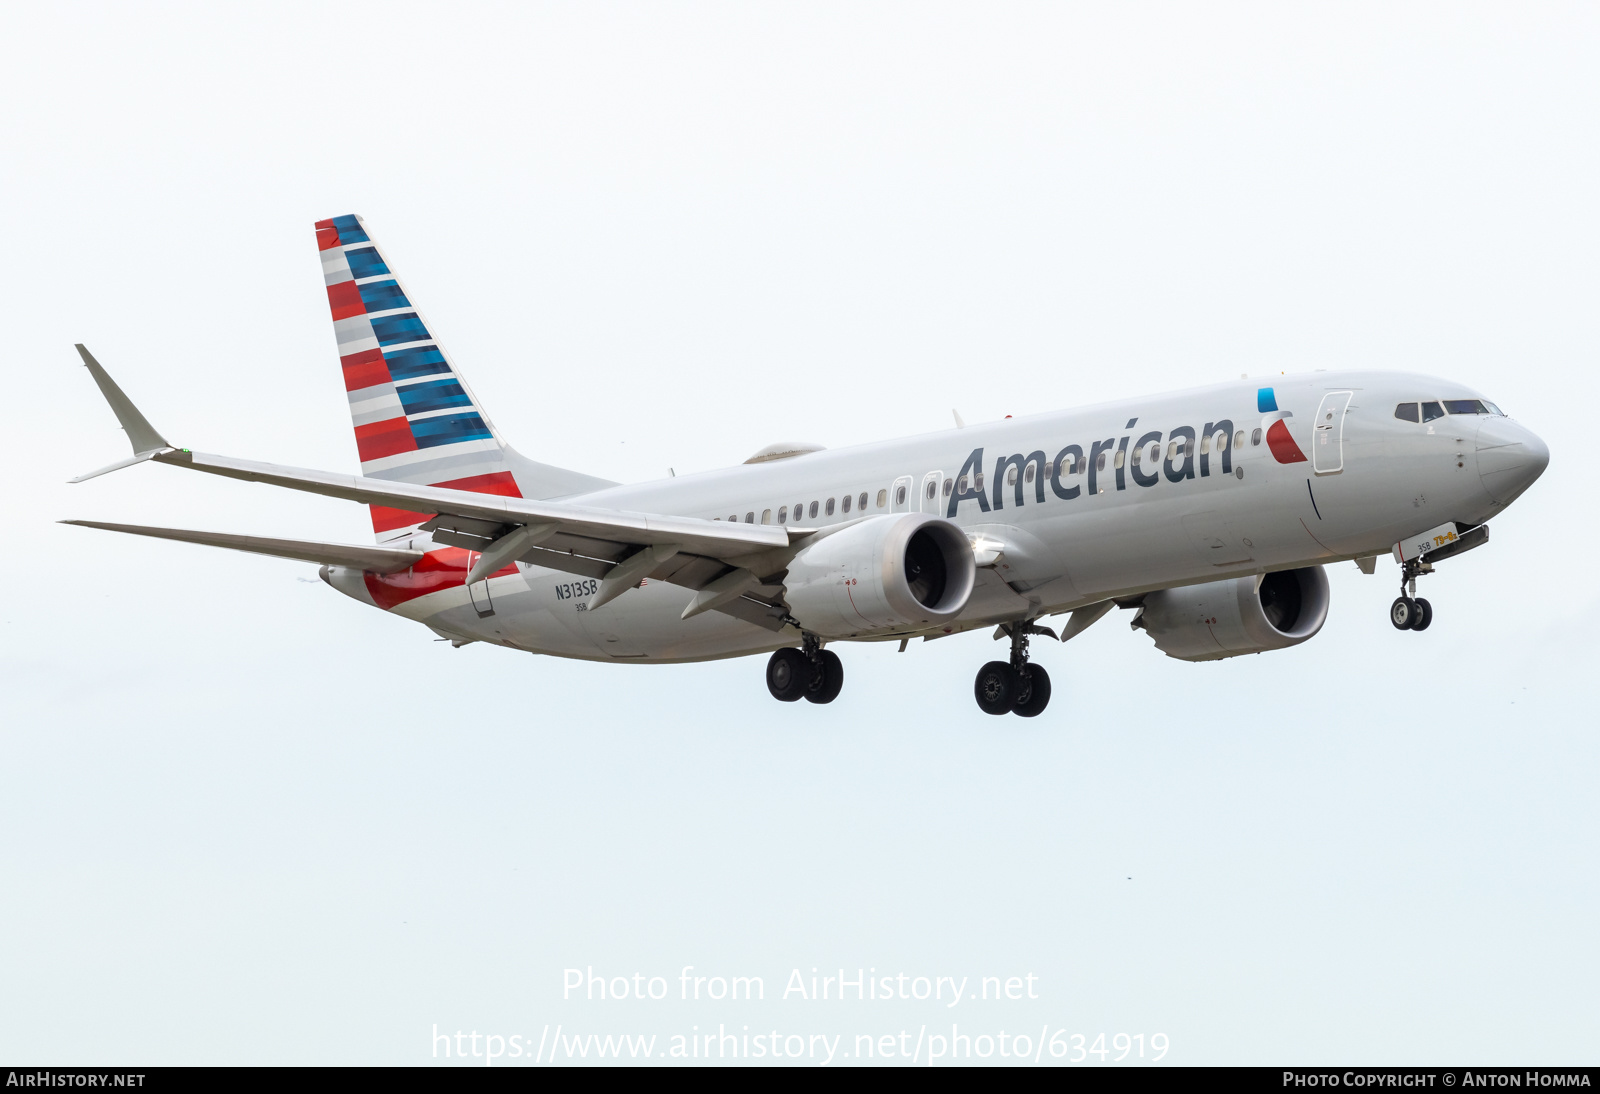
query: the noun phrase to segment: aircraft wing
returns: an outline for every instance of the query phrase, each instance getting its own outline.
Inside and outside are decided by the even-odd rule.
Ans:
[[[83,346],[80,353],[133,444],[134,457],[94,473],[99,474],[148,460],[212,474],[411,512],[434,540],[481,553],[466,579],[470,585],[514,561],[602,579],[589,608],[598,608],[649,577],[697,591],[684,615],[717,610],[775,630],[782,627],[781,587],[762,583],[787,565],[790,544],[815,534],[815,530],[715,521],[698,518],[624,511],[549,500],[516,498],[248,461],[172,447],[150,424]],[[250,550],[255,548],[194,537],[214,535],[166,529],[134,532]],[[139,526],[94,525],[132,532]]]
[[[549,501],[508,497],[269,464],[171,448],[152,457],[154,462],[337,498],[416,512],[463,518],[491,527],[555,525],[545,549],[563,550],[597,541],[637,546],[678,545],[682,551],[714,557],[736,556],[789,546],[790,536],[786,528],[632,512]]]
[[[364,503],[412,511],[427,519],[420,525],[435,540],[481,553],[466,580],[474,582],[515,561],[601,579],[601,587],[588,604],[592,611],[648,578],[683,586],[697,592],[684,617],[713,609],[777,631],[786,613],[779,602],[781,588],[762,581],[787,565],[790,544],[814,534],[812,530],[623,511],[551,501],[514,498],[261,463],[171,448],[149,457],[155,462]]]
[[[422,559],[423,551],[387,547],[351,545],[135,525],[77,520],[67,520],[60,523],[232,549],[322,564],[352,567],[377,573],[391,573],[406,569]]]

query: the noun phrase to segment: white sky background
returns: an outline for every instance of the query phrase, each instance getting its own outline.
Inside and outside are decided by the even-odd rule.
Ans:
[[[935,1029],[1168,1033],[1172,1062],[1574,1062],[1600,1049],[1595,700],[1594,443],[1600,18],[1593,6],[439,6],[8,6],[0,16],[0,279],[11,406],[2,526],[9,586],[0,659],[0,1058],[33,1063],[421,1062],[431,1029],[688,1033],[689,1025],[853,1034]],[[1295,368],[1389,366],[1447,375],[1477,387],[1549,441],[1551,469],[1493,528],[1493,542],[1423,583],[1438,618],[1426,635],[1396,633],[1384,618],[1397,572],[1333,567],[1334,609],[1320,637],[1293,650],[1199,666],[1166,659],[1118,613],[1067,646],[1035,646],[1057,689],[1046,717],[988,719],[972,704],[972,673],[1003,648],[978,635],[920,647],[844,646],[845,692],[828,708],[771,701],[759,658],[679,668],[595,665],[432,643],[428,631],[344,600],[299,564],[52,525],[73,516],[366,542],[361,507],[147,466],[70,488],[64,479],[124,456],[126,442],[70,347],[84,340],[175,444],[302,466],[353,470],[355,460],[311,224],[361,212],[506,435],[531,457],[631,482],[735,463],[773,439],[843,445],[997,417]],[[961,1007],[777,1002],[790,968],[1039,977],[1039,1001]],[[753,1007],[561,1003],[563,967],[672,976],[682,967],[766,977],[768,1002]]]

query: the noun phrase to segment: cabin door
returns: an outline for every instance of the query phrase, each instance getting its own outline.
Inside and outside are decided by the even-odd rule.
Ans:
[[[1320,476],[1340,473],[1343,469],[1342,446],[1343,423],[1348,405],[1352,397],[1352,391],[1337,391],[1326,394],[1319,407],[1313,423],[1312,438],[1312,452],[1314,473]]]

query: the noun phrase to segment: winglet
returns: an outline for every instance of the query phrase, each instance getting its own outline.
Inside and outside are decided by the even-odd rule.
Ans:
[[[147,460],[157,453],[173,448],[154,428],[90,353],[83,344],[75,344],[77,350],[128,437],[134,453],[133,457],[71,480],[80,482],[117,469]]]
[[[98,477],[102,475],[147,461],[164,450],[158,449],[143,452],[82,475],[69,479],[69,483],[79,483]]]
[[[83,344],[76,344],[76,349],[128,436],[135,455],[166,449],[173,447],[153,428],[145,417],[110,377]]]

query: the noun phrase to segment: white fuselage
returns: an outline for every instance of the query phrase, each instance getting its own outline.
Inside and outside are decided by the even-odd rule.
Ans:
[[[1447,522],[1482,523],[1508,505],[1544,467],[1544,447],[1531,432],[1501,415],[1455,414],[1424,423],[1396,419],[1398,403],[1478,397],[1457,383],[1408,373],[1319,372],[1236,382],[1086,408],[1009,419],[888,442],[825,451],[600,491],[567,500],[617,510],[820,527],[896,512],[931,512],[953,520],[982,546],[987,536],[1004,548],[997,563],[979,570],[979,585],[961,616],[936,634],[1037,617],[1147,591],[1386,553],[1398,539]],[[796,629],[774,632],[714,611],[682,620],[691,590],[653,580],[592,612],[584,608],[594,582],[519,562],[516,573],[493,578],[476,602],[459,580],[390,608],[453,638],[485,641],[560,657],[665,662],[741,656],[797,643]],[[1267,436],[1280,420],[1302,461],[1283,462]],[[334,586],[368,600],[355,573],[334,578]],[[410,544],[431,551],[426,533],[417,533]],[[1275,410],[1263,410],[1264,387]]]

